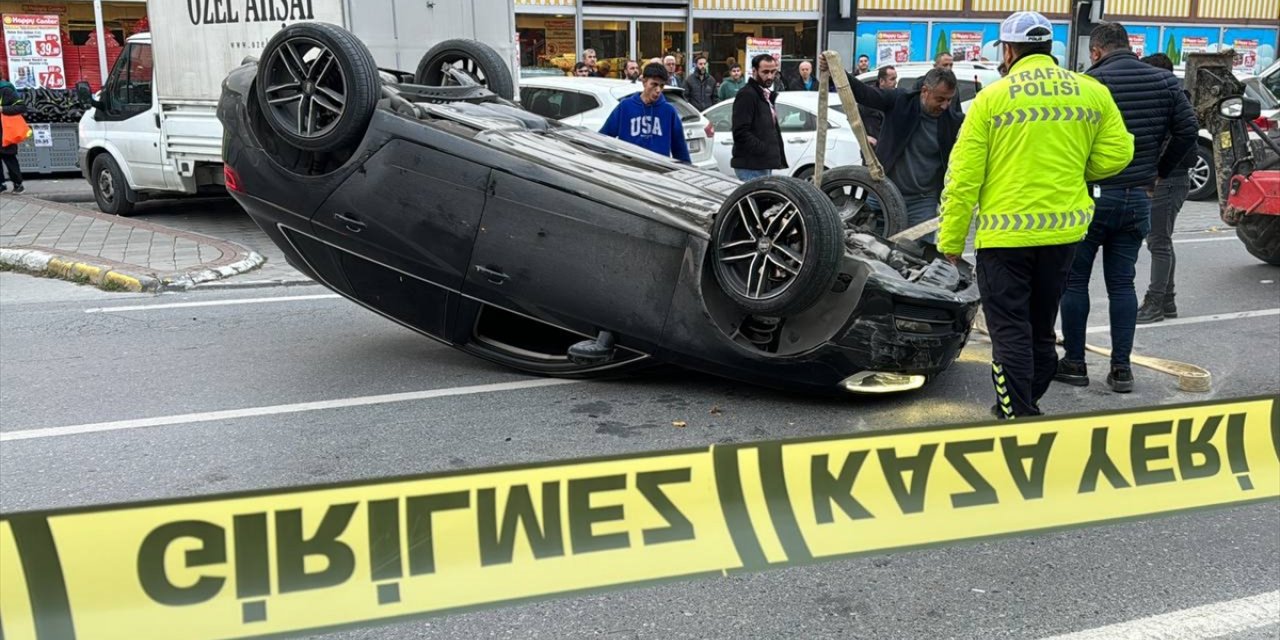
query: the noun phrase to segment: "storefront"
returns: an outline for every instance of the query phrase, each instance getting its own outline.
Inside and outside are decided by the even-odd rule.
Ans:
[[[24,37],[6,38],[3,55],[0,59],[0,70],[20,87],[41,86],[48,88],[69,88],[82,80],[88,81],[95,90],[100,88],[102,78],[99,49],[96,34],[94,3],[90,0],[72,1],[55,3],[0,2],[0,10],[7,30],[16,34],[24,29],[38,28],[46,31],[49,44],[41,47],[41,52],[27,52],[25,46],[17,43]],[[146,0],[118,1],[102,1],[102,12],[106,66],[113,64],[126,38],[146,29]],[[32,53],[44,54],[43,73],[31,73],[32,65],[18,62]],[[14,65],[10,63],[10,56],[14,56]]]
[[[860,0],[856,54],[869,56],[872,65],[930,62],[942,50],[953,54],[957,60],[999,60],[997,38],[999,22],[1012,11],[1030,9],[1044,13],[1054,24],[1054,53],[1061,61],[1066,58],[1070,0]],[[1143,56],[1162,51],[1179,63],[1184,53],[1236,49],[1238,70],[1257,74],[1275,61],[1278,38],[1277,19],[1280,15],[1280,0],[1109,0],[1106,18],[1123,24],[1130,33],[1131,47]]]
[[[647,60],[673,55],[681,69],[691,69],[696,55],[707,55],[712,73],[719,78],[728,70],[728,59],[745,64],[749,38],[765,40],[781,52],[784,69],[790,72],[802,59],[812,59],[817,54],[821,24],[821,0],[651,0],[644,2],[596,0],[516,0],[517,26],[521,41],[521,60],[527,74],[540,67],[551,73],[570,71],[584,49],[595,49],[599,65],[612,77],[620,77],[627,59]]]

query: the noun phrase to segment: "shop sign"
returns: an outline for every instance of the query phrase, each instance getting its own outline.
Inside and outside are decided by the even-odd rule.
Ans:
[[[897,65],[907,63],[910,59],[911,32],[907,31],[877,31],[877,48],[876,66]]]
[[[1184,58],[1187,54],[1194,53],[1202,53],[1208,51],[1208,38],[1201,36],[1187,36],[1182,38],[1181,54]]]
[[[754,59],[757,55],[764,54],[770,54],[780,65],[782,57],[783,38],[775,38],[747,37],[746,42],[746,59],[749,61]]]
[[[981,59],[984,31],[954,31],[951,35],[951,52],[954,61],[976,61]]]
[[[1145,34],[1131,34],[1128,36],[1130,49],[1133,51],[1136,56],[1140,58],[1146,55],[1145,51],[1146,39]]]
[[[1259,41],[1256,39],[1246,39],[1236,38],[1232,47],[1235,53],[1234,66],[1235,70],[1256,74],[1258,71],[1258,51]]]
[[[60,34],[60,19],[59,15],[4,14],[2,19],[4,39],[9,62],[9,78],[18,89],[32,88],[65,89],[66,83]]]
[[[548,19],[544,23],[546,46],[546,56],[551,57],[575,53],[576,39],[575,21],[571,19]]]

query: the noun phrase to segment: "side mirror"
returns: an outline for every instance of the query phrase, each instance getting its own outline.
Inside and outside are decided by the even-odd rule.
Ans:
[[[83,106],[91,106],[93,102],[91,87],[87,81],[79,81],[75,86],[76,96],[78,101]]]
[[[1246,97],[1232,97],[1224,100],[1219,103],[1219,113],[1225,118],[1229,119],[1251,121],[1257,119],[1261,114],[1261,106],[1259,102],[1253,99]]]

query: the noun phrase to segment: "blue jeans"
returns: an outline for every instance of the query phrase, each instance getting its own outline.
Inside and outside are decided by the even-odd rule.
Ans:
[[[772,170],[762,170],[735,168],[734,171],[737,178],[742,181],[745,182],[756,178],[765,177],[772,175]]]
[[[1150,229],[1151,200],[1143,187],[1103,189],[1095,204],[1095,215],[1085,238],[1077,247],[1061,304],[1063,333],[1066,359],[1079,362],[1084,360],[1084,344],[1090,306],[1089,283],[1096,255],[1101,247],[1103,254],[1103,273],[1108,294],[1112,350],[1111,363],[1113,367],[1129,368],[1135,332],[1138,303],[1134,285],[1136,264],[1143,241]]]

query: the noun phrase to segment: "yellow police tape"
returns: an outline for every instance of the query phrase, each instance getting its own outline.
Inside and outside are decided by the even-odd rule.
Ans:
[[[1280,495],[1280,398],[1270,396],[1114,413],[737,445],[313,487],[5,516],[0,521],[0,636],[6,639],[229,638],[328,629],[659,581],[799,564],[849,556],[1275,499]]]

